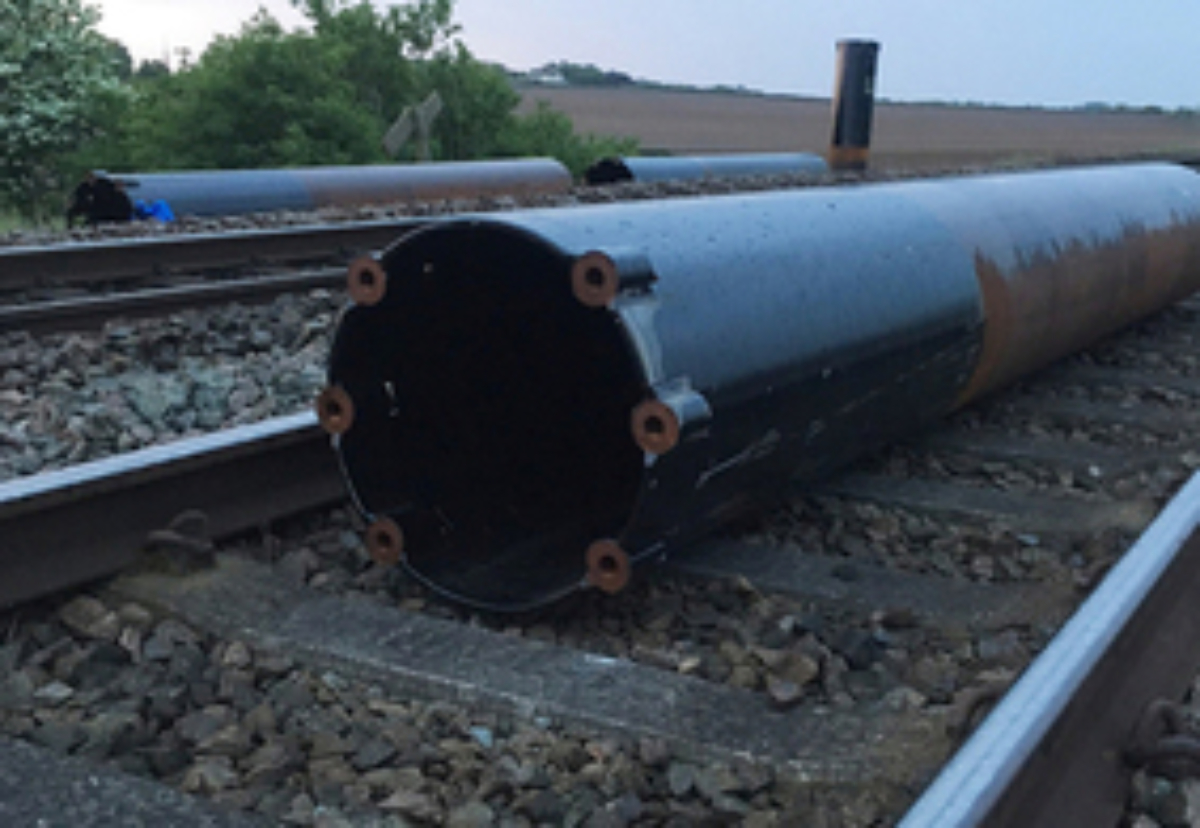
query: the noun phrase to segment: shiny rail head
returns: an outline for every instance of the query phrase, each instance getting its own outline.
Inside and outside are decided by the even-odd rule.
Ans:
[[[514,229],[483,222],[458,221],[412,234],[382,257],[389,290],[376,305],[349,307],[336,334],[329,379],[355,400],[354,425],[338,437],[343,466],[358,503],[369,514],[393,519],[404,538],[404,565],[420,579],[456,599],[484,607],[510,610],[543,603],[578,586],[586,578],[585,552],[597,537],[617,537],[634,511],[642,476],[643,454],[630,435],[629,413],[646,395],[646,385],[632,347],[612,310],[577,298],[578,259]]]

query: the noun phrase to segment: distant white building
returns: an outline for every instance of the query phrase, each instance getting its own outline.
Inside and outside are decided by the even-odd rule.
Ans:
[[[527,81],[537,84],[546,85],[562,86],[568,84],[560,69],[553,67],[541,67],[541,68],[530,70],[525,76]]]

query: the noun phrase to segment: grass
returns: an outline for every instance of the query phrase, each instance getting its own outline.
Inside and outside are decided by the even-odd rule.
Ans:
[[[21,231],[28,231],[42,229],[50,229],[56,227],[54,217],[43,217],[39,219],[30,218],[12,210],[0,208],[0,235]],[[61,229],[61,220],[58,225]]]
[[[7,233],[16,231],[36,229],[40,224],[36,221],[13,211],[4,209],[0,209],[0,233]]]
[[[0,211],[0,233],[7,233],[15,230],[26,229],[28,226],[28,221],[14,213],[6,211]]]

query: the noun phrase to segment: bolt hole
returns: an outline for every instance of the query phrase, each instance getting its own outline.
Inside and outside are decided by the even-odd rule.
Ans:
[[[661,436],[665,434],[666,430],[666,425],[663,419],[659,415],[654,415],[646,418],[644,422],[644,428],[647,434],[654,436]]]
[[[616,574],[621,568],[620,562],[616,556],[612,555],[603,555],[597,559],[597,568],[604,574]]]
[[[336,420],[341,419],[344,413],[342,406],[337,400],[327,400],[324,405],[324,412],[327,419],[332,420]]]
[[[585,283],[594,288],[603,288],[606,282],[605,274],[599,267],[588,267],[584,274]]]
[[[376,286],[376,277],[374,273],[367,269],[363,269],[358,274],[358,280],[363,287],[372,288]]]
[[[372,525],[367,532],[366,539],[368,549],[373,560],[384,565],[392,565],[402,560],[404,544],[402,531],[393,521],[385,518]]]

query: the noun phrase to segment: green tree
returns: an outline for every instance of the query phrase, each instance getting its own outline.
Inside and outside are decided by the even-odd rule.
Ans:
[[[419,99],[436,90],[443,100],[443,109],[434,124],[433,133],[434,157],[446,160],[465,160],[492,157],[500,153],[501,136],[511,127],[514,110],[520,99],[501,70],[477,61],[463,44],[456,43],[453,49],[445,51],[420,64]]]
[[[578,86],[626,86],[635,84],[634,79],[626,73],[601,69],[593,64],[578,64],[562,61],[543,66],[539,71],[544,72],[557,72],[568,84]]]
[[[437,89],[445,105],[433,128],[435,157],[443,159],[473,159],[495,157],[545,156],[557,158],[578,178],[592,162],[604,156],[636,154],[638,145],[634,139],[577,134],[568,116],[542,101],[534,112],[523,115],[515,113],[520,99],[503,67],[478,62],[463,44],[455,44],[453,51],[446,51],[420,64],[421,96]]]
[[[110,63],[116,75],[117,79],[123,82],[128,81],[133,75],[133,59],[127,47],[122,43],[113,39],[105,38],[107,53],[107,59]]]
[[[542,100],[533,112],[513,119],[506,131],[499,138],[497,154],[508,156],[548,156],[556,158],[569,168],[576,178],[581,177],[588,166],[603,157],[633,155],[638,153],[638,142],[633,138],[601,136],[576,133],[569,117]]]
[[[451,0],[419,0],[380,11],[365,0],[294,0],[311,22],[311,31],[287,31],[262,11],[235,36],[218,39],[199,59],[172,74],[132,78],[133,104],[110,119],[119,126],[104,140],[85,149],[80,162],[114,171],[129,170],[278,167],[282,166],[348,164],[385,161],[381,137],[402,110],[436,90],[445,105],[433,128],[432,153],[439,161],[520,155],[556,155],[577,171],[612,144],[590,137],[575,137],[569,120],[560,113],[543,110],[521,119],[515,113],[520,99],[502,68],[480,63],[456,37]]]
[[[170,75],[170,67],[164,62],[160,60],[152,60],[139,63],[132,77],[142,80],[160,78]]]
[[[68,178],[62,163],[80,143],[95,136],[123,93],[114,46],[97,32],[98,13],[80,0],[3,0],[0,4],[0,136],[0,202],[6,208],[31,218],[43,217],[59,204]]]
[[[413,60],[443,51],[461,28],[452,22],[453,0],[414,0],[398,5],[391,5],[381,13],[367,0],[292,0],[292,5],[300,10],[309,18],[318,36],[324,35],[344,39],[366,35],[373,37],[377,31],[392,39],[398,55]]]
[[[156,123],[146,125],[159,131],[155,142],[160,156],[154,167],[233,168],[318,164],[359,163],[378,159],[378,120],[357,104],[351,82],[330,71],[330,57],[318,38],[284,32],[275,20],[261,12],[245,26],[239,36],[218,39],[191,68],[174,76],[158,90]]]
[[[418,98],[416,59],[443,48],[455,30],[449,19],[449,0],[422,0],[380,12],[364,0],[306,0],[296,3],[311,20],[313,32],[287,31],[262,10],[235,36],[220,38],[197,59],[172,75],[138,79],[135,103],[120,119],[119,134],[88,148],[84,155],[90,165],[114,169],[241,168],[365,163],[385,160],[380,140],[388,125],[404,107]]]
[[[450,0],[420,0],[380,11],[365,0],[292,0],[312,22],[314,39],[323,46],[329,72],[352,85],[354,97],[359,105],[380,119],[390,122],[416,94],[416,63],[451,48],[450,40],[458,30],[451,20],[452,5]]]

